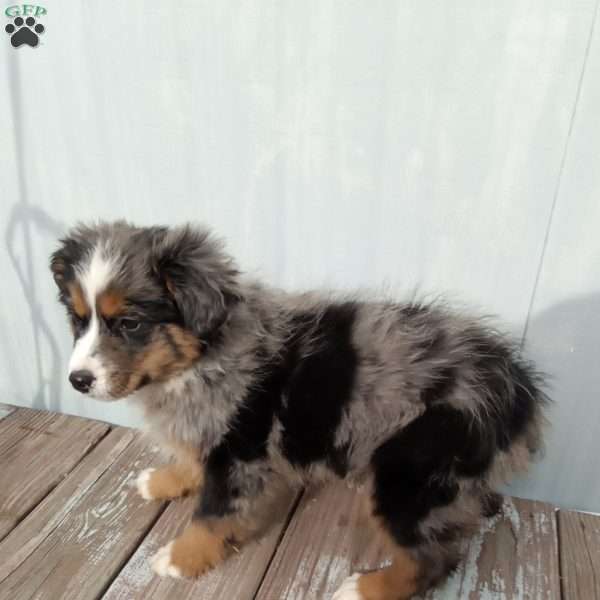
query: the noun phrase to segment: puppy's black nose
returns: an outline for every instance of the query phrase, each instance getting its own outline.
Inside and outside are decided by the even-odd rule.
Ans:
[[[69,376],[69,380],[74,388],[78,391],[82,393],[87,393],[90,389],[95,380],[94,375],[90,371],[86,370],[79,370],[72,372]]]

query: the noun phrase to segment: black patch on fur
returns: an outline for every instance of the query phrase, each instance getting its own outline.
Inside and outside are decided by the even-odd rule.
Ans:
[[[352,343],[352,333],[357,307],[353,302],[328,305],[314,328],[307,333],[313,341],[308,355],[300,359],[295,365],[286,390],[287,402],[278,415],[283,427],[282,436],[282,447],[285,456],[292,464],[303,467],[320,460],[333,460],[334,469],[342,470],[338,458],[329,458],[335,455],[334,444],[335,432],[340,422],[344,409],[350,400],[357,367],[357,353]]]
[[[283,354],[269,359],[262,348],[257,349],[257,354],[265,360],[245,400],[230,422],[228,432],[220,443],[209,455],[205,470],[205,484],[201,496],[201,501],[195,513],[195,518],[205,518],[225,515],[232,512],[232,501],[239,496],[239,489],[232,486],[229,475],[236,462],[250,462],[266,458],[268,438],[273,425],[274,416],[281,404],[284,388],[291,372],[291,359],[295,352],[292,344]]]
[[[142,320],[150,323],[161,324],[171,323],[183,326],[183,322],[179,313],[174,303],[170,298],[166,297],[149,301],[134,297],[129,297],[127,300],[127,312],[129,316],[138,317]]]
[[[486,439],[485,433],[466,415],[448,406],[435,405],[377,449],[372,460],[375,476],[374,502],[376,514],[380,516],[399,545],[414,546],[422,541],[418,525],[434,508],[448,505],[455,500],[459,490],[457,478],[461,476],[473,477],[483,474],[490,464],[494,448]]]
[[[314,315],[298,315],[293,324],[293,332],[282,352],[273,357],[266,357],[245,400],[231,420],[228,432],[218,446],[209,455],[206,467],[207,482],[197,516],[217,516],[229,510],[235,491],[229,488],[229,473],[237,461],[250,462],[265,459],[267,455],[267,444],[275,416],[279,417],[283,427],[282,436],[283,452],[293,465],[306,466],[315,460],[325,460],[329,467],[340,476],[346,475],[348,446],[334,447],[334,435],[344,407],[350,397],[356,366],[356,353],[351,344],[351,335],[356,307],[352,303],[330,305],[315,325]],[[310,340],[316,347],[309,357],[299,361],[302,345]],[[257,352],[260,357],[266,354],[260,347]],[[284,409],[283,400],[284,395],[288,399]]]
[[[222,444],[210,453],[205,466],[205,475],[204,482],[200,496],[200,501],[194,513],[194,519],[205,519],[213,517],[222,517],[233,512],[232,504],[235,494],[230,485],[230,471],[233,464],[233,457],[227,446]]]
[[[237,459],[248,462],[266,457],[268,437],[272,428],[274,415],[281,402],[282,394],[286,379],[287,371],[284,363],[267,364],[262,377],[253,386],[243,404],[232,420],[229,431],[222,443],[227,446],[232,455]]]
[[[268,437],[276,414],[282,425],[282,445],[285,456],[293,464],[304,467],[317,460],[325,460],[327,465],[341,477],[347,473],[348,450],[346,446],[334,448],[334,436],[345,405],[349,401],[355,375],[357,359],[351,340],[356,307],[353,303],[331,304],[317,321],[314,314],[298,313],[292,321],[292,333],[281,353],[266,359],[241,407],[232,419],[228,433],[215,451],[228,456],[230,465],[238,460],[248,462],[266,458]],[[315,344],[308,357],[300,359],[303,346],[308,343]],[[259,348],[258,355],[265,353]],[[285,395],[287,403],[282,403]]]
[[[87,329],[89,325],[89,317],[81,317],[74,312],[71,307],[67,305],[67,313],[71,321],[72,328],[74,339],[75,341],[79,339],[84,333]]]

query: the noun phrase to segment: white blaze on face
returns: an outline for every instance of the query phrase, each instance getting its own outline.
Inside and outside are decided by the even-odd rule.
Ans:
[[[107,377],[107,371],[100,357],[97,353],[100,333],[100,323],[96,308],[96,300],[99,294],[104,291],[112,278],[116,274],[115,262],[105,257],[100,247],[96,247],[89,262],[79,274],[78,279],[87,303],[90,308],[90,318],[87,330],[76,342],[68,367],[69,375],[76,371],[87,370],[96,378],[88,394],[94,397],[104,398],[109,396],[109,389]]]

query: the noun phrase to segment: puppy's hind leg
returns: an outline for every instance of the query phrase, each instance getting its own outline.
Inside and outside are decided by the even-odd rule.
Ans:
[[[355,574],[346,579],[334,595],[332,600],[405,600],[411,598],[419,589],[419,582],[421,574],[421,565],[405,549],[397,548],[391,564],[387,567],[365,574]]]
[[[392,558],[391,565],[366,573],[356,573],[347,578],[334,595],[332,600],[408,600],[418,594],[423,594],[431,587],[442,581],[455,569],[462,554],[461,539],[465,531],[462,527],[444,526],[436,532],[430,530],[428,539],[410,540],[394,531],[397,523],[377,514],[375,521]]]
[[[463,436],[461,416],[454,411],[442,408],[429,410],[404,429],[381,445],[374,453],[371,464],[373,470],[372,491],[372,514],[383,535],[392,545],[392,564],[384,569],[366,574],[357,574],[347,579],[335,596],[335,600],[405,600],[425,591],[445,578],[456,566],[462,555],[462,539],[478,523],[481,513],[481,501],[477,492],[472,491],[474,477],[481,474],[469,463],[457,460],[468,433]],[[470,478],[462,478],[457,475],[457,462],[463,470],[469,467]],[[436,442],[448,439],[451,426],[458,430],[449,444]],[[487,465],[485,461],[481,470],[482,475]]]

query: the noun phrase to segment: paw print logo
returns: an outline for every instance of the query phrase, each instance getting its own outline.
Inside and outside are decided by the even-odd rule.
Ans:
[[[10,38],[12,46],[16,48],[24,44],[26,44],[32,47],[36,47],[39,42],[39,34],[42,34],[46,30],[42,24],[37,24],[34,18],[30,16],[25,20],[20,16],[15,18],[13,22],[6,25],[5,30],[12,37]]]

